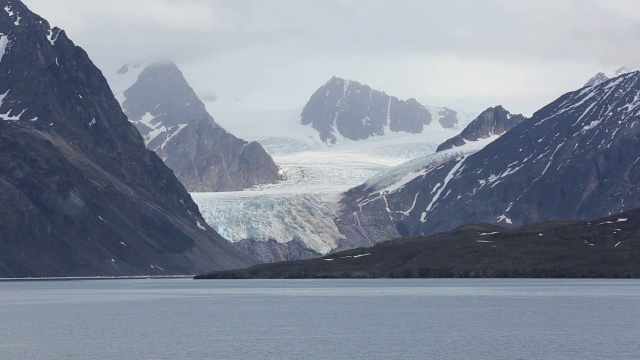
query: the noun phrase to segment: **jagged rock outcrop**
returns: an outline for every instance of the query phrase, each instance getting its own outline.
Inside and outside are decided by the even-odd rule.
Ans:
[[[547,220],[564,219],[593,219],[640,206],[640,140],[640,72],[632,72],[596,85],[568,93],[538,111],[534,115],[482,149],[474,153],[450,154],[455,148],[437,154],[452,155],[450,159],[430,163],[393,178],[383,186],[371,187],[366,184],[351,190],[343,200],[345,207],[338,226],[346,237],[350,247],[361,246],[392,238],[395,229],[396,236],[409,236],[446,231],[467,223],[486,222],[512,226]]]
[[[310,125],[319,132],[320,139],[325,143],[334,144],[341,138],[353,140],[360,140],[375,136],[380,136],[393,132],[420,133],[432,120],[432,115],[426,108],[414,99],[402,100],[354,81],[333,77],[315,92],[303,109],[300,122],[304,125]]]
[[[437,117],[438,121],[443,128],[450,129],[455,128],[459,124],[459,120],[457,116],[457,111],[444,107],[443,107],[438,110]]]
[[[122,107],[129,119],[138,129],[142,135],[148,148],[156,152],[176,175],[189,191],[229,191],[240,190],[259,184],[276,182],[280,177],[278,167],[258,142],[247,142],[234,136],[215,123],[213,118],[207,112],[203,103],[188,84],[183,75],[175,64],[168,61],[149,64],[139,74],[136,82],[123,93]],[[126,74],[129,69],[124,67],[119,71],[121,75]]]
[[[91,276],[192,274],[211,268],[227,269],[250,265],[256,261],[231,245],[206,224],[189,194],[156,154],[146,149],[139,133],[127,120],[102,74],[92,63],[86,53],[69,39],[63,30],[53,27],[17,0],[0,0],[0,71],[0,249],[0,277],[55,276]]]
[[[526,119],[521,114],[512,114],[499,105],[498,106],[489,108],[483,112],[474,120],[458,135],[446,141],[437,148],[437,152],[464,145],[468,142],[484,139],[497,135],[501,135],[508,131]]]

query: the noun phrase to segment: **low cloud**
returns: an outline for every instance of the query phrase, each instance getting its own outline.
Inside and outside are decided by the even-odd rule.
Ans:
[[[171,58],[179,65],[195,89],[206,97],[213,93],[212,86],[227,98],[242,98],[246,107],[254,109],[289,108],[302,105],[316,88],[334,75],[350,78],[402,97],[415,97],[425,102],[477,110],[501,103],[513,111],[530,113],[562,93],[578,88],[596,71],[607,71],[622,65],[638,66],[640,59],[635,43],[640,31],[640,5],[635,1],[607,0],[544,0],[530,1],[492,0],[477,1],[367,0],[276,0],[266,1],[150,0],[97,2],[80,0],[26,0],[27,5],[54,24],[66,29],[70,37],[86,50],[108,78],[124,64],[135,59]]]

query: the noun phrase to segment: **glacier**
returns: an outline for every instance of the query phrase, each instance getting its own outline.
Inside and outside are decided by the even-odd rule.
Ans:
[[[288,129],[281,137],[275,136],[278,128],[274,125],[270,133],[252,129],[240,134],[251,140],[257,140],[270,151],[276,163],[281,167],[285,179],[275,184],[259,185],[243,191],[210,193],[191,193],[206,221],[221,235],[232,242],[248,239],[259,241],[274,240],[282,244],[297,240],[316,253],[324,255],[337,248],[340,240],[345,238],[333,221],[339,217],[342,206],[340,202],[344,192],[373,178],[384,182],[411,167],[418,167],[425,162],[433,162],[432,158],[420,160],[415,159],[432,154],[440,143],[460,132],[456,129],[444,129],[434,121],[421,134],[396,133],[364,140],[340,143],[334,146],[316,143],[303,132],[297,136],[290,131],[293,124],[287,124]],[[394,167],[412,160],[409,164],[394,171]],[[224,117],[216,117],[222,126],[226,126]],[[240,125],[236,123],[231,126],[240,131]],[[476,149],[470,143],[468,151]],[[388,172],[392,172],[388,176],[379,178]],[[481,142],[484,146],[491,140]]]

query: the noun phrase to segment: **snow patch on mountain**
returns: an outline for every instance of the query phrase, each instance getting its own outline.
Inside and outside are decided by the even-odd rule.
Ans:
[[[52,29],[48,29],[46,35],[48,42],[49,40],[50,45],[55,45],[57,39],[60,31],[60,29],[56,28],[50,28]]]
[[[20,22],[22,18],[16,11],[14,11],[11,5],[6,5],[4,8],[4,10],[10,18],[14,21],[14,25],[16,26],[20,25]]]
[[[365,190],[376,193],[392,193],[401,189],[408,183],[419,177],[424,176],[427,171],[458,157],[469,155],[476,152],[495,140],[500,136],[495,135],[488,138],[476,141],[471,141],[462,146],[417,158],[394,167],[386,172],[373,177],[365,182]]]
[[[0,34],[0,63],[6,51],[7,45],[9,44],[9,40],[8,35]]]

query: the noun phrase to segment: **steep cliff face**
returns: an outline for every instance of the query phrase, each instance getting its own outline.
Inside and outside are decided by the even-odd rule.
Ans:
[[[433,118],[431,113],[422,105],[414,99],[404,101],[356,82],[333,77],[313,94],[303,110],[301,116],[301,124],[309,125],[318,131],[321,140],[328,144],[335,144],[339,139],[360,140],[396,132],[419,133],[423,131],[425,125],[430,124]],[[449,115],[443,122],[448,125],[452,123]]]
[[[0,71],[0,230],[0,277],[171,274],[191,274],[213,267],[222,269],[247,266],[255,261],[228,243],[206,224],[188,193],[172,173],[153,152],[147,150],[137,130],[127,121],[102,74],[92,63],[85,52],[68,39],[64,31],[50,27],[46,20],[34,14],[19,1],[0,0]]]
[[[563,219],[593,219],[640,206],[640,195],[638,184],[640,177],[640,100],[640,72],[633,72],[562,96],[476,153],[455,153],[456,149],[441,152],[442,161],[430,163],[393,178],[383,186],[371,187],[366,184],[350,191],[343,201],[346,207],[340,220],[340,227],[352,246],[380,241],[378,234],[382,233],[389,239],[395,230],[397,235],[407,236],[445,231],[466,223],[487,222],[513,226],[544,220]]]
[[[189,191],[231,191],[244,189],[259,184],[276,182],[279,178],[279,169],[269,154],[256,142],[247,142],[232,135],[219,126],[209,114],[176,65],[171,62],[161,62],[148,65],[139,74],[136,82],[123,93],[122,107],[129,119],[138,129],[142,135],[148,148],[156,152],[176,175]],[[125,75],[130,69],[124,66],[120,71],[120,75]]]
[[[488,109],[483,112],[475,119],[458,135],[446,141],[438,147],[436,151],[441,151],[461,146],[469,142],[477,141],[482,139],[486,139],[492,136],[498,136],[503,134],[525,120],[525,117],[519,114],[512,114],[506,110],[501,106],[497,106]]]

